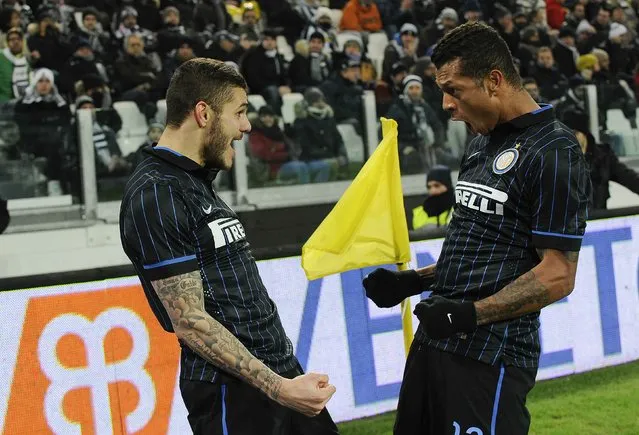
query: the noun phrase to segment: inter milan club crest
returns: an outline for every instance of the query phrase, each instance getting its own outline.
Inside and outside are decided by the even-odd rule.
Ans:
[[[493,172],[497,174],[503,174],[510,170],[514,166],[518,159],[519,155],[519,143],[515,148],[511,148],[504,151],[499,154],[495,159],[493,163]]]

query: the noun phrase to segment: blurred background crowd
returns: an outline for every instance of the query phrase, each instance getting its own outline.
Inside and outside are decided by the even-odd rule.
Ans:
[[[636,133],[637,93],[639,89],[639,1],[566,0],[314,0],[2,0],[0,12],[0,196],[12,198],[66,194],[80,195],[77,109],[93,109],[93,143],[100,190],[108,189],[109,180],[123,180],[136,164],[140,147],[156,141],[164,127],[165,109],[164,96],[173,72],[182,62],[199,55],[232,63],[246,78],[249,88],[253,129],[246,144],[249,186],[264,186],[322,182],[353,178],[367,157],[366,144],[377,127],[367,129],[363,95],[372,93],[377,117],[384,116],[398,121],[400,162],[402,174],[428,173],[437,164],[457,168],[467,142],[473,137],[462,123],[452,122],[441,104],[442,93],[435,83],[435,68],[429,57],[440,38],[461,23],[481,20],[493,26],[508,43],[527,90],[537,102],[554,104],[558,117],[582,134],[583,149],[589,153],[595,177],[602,186],[598,207],[604,207],[609,179],[639,188],[637,174],[620,164],[617,157],[639,152],[636,137],[625,138],[610,127],[610,123],[628,123]],[[596,86],[597,108],[589,108],[584,85]],[[590,131],[589,110],[595,110],[599,120],[598,142]],[[222,183],[233,186],[233,175],[227,175]]]

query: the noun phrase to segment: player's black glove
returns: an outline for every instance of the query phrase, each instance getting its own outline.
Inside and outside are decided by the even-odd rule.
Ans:
[[[381,268],[378,268],[364,278],[363,283],[367,297],[373,301],[379,308],[386,308],[394,306],[398,304],[405,299],[413,295],[419,294],[427,284],[424,280],[415,270],[393,271]]]
[[[415,306],[414,313],[418,318],[425,329],[426,334],[433,339],[440,339],[447,338],[457,333],[466,333],[473,332],[477,326],[476,310],[472,301],[464,302],[447,299],[443,297],[435,295],[421,301]]]

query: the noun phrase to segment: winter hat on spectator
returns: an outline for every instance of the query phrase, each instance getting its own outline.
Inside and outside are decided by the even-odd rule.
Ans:
[[[341,60],[339,67],[339,71],[343,71],[349,68],[351,68],[360,67],[361,63],[359,60],[351,59],[347,57]]]
[[[496,4],[495,5],[495,19],[498,20],[507,16],[512,15],[511,11],[502,5],[498,3]]]
[[[614,22],[610,24],[609,39],[617,38],[618,37],[622,36],[628,32],[628,31],[627,27],[622,24]]]
[[[463,10],[465,12],[470,12],[468,11],[477,12],[482,12],[482,10],[477,0],[467,0],[464,5]]]
[[[453,188],[451,174],[451,170],[448,166],[442,165],[434,165],[427,174],[426,179],[426,184],[431,181],[437,181],[445,185],[450,191]]]
[[[53,9],[49,6],[43,6],[38,9],[36,17],[37,21],[39,22],[43,21],[48,18],[55,19],[56,15]]]
[[[161,13],[163,18],[166,18],[167,15],[172,12],[179,16],[180,14],[179,10],[174,6],[169,6],[165,8],[164,8]]]
[[[425,56],[418,58],[414,66],[414,71],[417,73],[422,74],[426,69],[432,65],[432,61],[430,57],[426,56]]]
[[[277,36],[280,34],[279,29],[271,28],[266,28],[268,29],[263,30],[262,35],[263,38],[270,38],[277,39]]]
[[[408,72],[408,68],[404,63],[400,62],[397,62],[392,65],[390,73],[392,77],[402,72]]]
[[[93,7],[86,7],[82,12],[82,19],[86,18],[88,16],[93,16],[97,18],[98,16],[98,10]]]
[[[7,40],[11,34],[17,34],[22,40],[23,36],[23,33],[21,29],[16,27],[9,29],[6,33]]]
[[[306,102],[310,105],[312,105],[320,101],[326,100],[323,93],[319,88],[315,87],[309,87],[304,93],[304,98]]]
[[[405,77],[402,82],[403,88],[403,94],[406,95],[408,94],[408,88],[412,85],[418,84],[421,87],[423,87],[423,83],[421,77],[420,77],[416,75],[412,74]]]
[[[314,21],[316,22],[322,17],[330,17],[332,22],[332,15],[331,10],[327,7],[318,7],[314,15]]]
[[[87,39],[81,38],[76,43],[74,49],[75,47],[75,51],[76,51],[82,48],[91,48],[92,50],[92,47],[90,43]]]
[[[445,7],[440,13],[438,17],[438,20],[448,19],[453,20],[456,22],[459,22],[459,17],[457,11],[454,9],[449,7]]]
[[[120,18],[123,19],[127,17],[132,16],[137,18],[138,17],[138,13],[136,9],[130,6],[126,6],[128,7],[123,8],[120,14]]]
[[[579,34],[586,32],[591,33],[596,33],[596,29],[586,20],[585,19],[580,22],[578,26],[577,25],[576,33]]]
[[[82,77],[83,84],[86,91],[102,87],[105,83],[104,79],[98,74],[92,73],[93,74],[88,74]]]
[[[571,37],[575,38],[576,36],[576,32],[572,28],[567,26],[563,26],[559,31],[558,38]]]
[[[587,54],[579,57],[577,61],[577,68],[580,72],[586,69],[593,69],[594,67],[598,62],[598,61],[597,57],[593,54]]]
[[[259,117],[266,116],[276,116],[276,114],[272,107],[267,104],[267,105],[262,106],[258,111],[258,115]]]
[[[50,81],[53,86],[55,83],[54,75],[53,71],[47,68],[41,68],[35,72],[33,78],[33,82],[31,83],[36,83],[38,82],[42,79],[46,79]]]
[[[93,98],[87,95],[83,95],[79,97],[75,100],[75,104],[76,110],[81,109],[82,105],[85,104],[90,104],[95,105]]]
[[[345,48],[348,45],[353,44],[357,44],[360,49],[360,51],[363,51],[363,45],[362,41],[355,36],[353,36],[348,39],[344,41],[343,47]]]
[[[416,36],[418,35],[418,30],[417,28],[414,24],[410,23],[405,23],[401,26],[400,30],[400,34],[402,34],[402,35],[407,33]]]
[[[225,40],[236,43],[238,42],[240,38],[236,35],[231,33],[227,30],[223,30],[216,32],[213,36],[214,39],[219,42]]]

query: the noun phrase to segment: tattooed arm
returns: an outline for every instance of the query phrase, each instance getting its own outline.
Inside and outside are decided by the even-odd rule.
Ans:
[[[250,353],[242,343],[228,330],[205,311],[202,282],[199,272],[192,272],[154,281],[152,284],[171,319],[176,335],[187,345],[210,363],[239,378],[262,391],[273,400],[307,415],[315,415],[321,411],[334,392],[334,387],[328,384],[328,377],[324,375],[309,374],[290,380],[282,377],[275,373]]]
[[[477,317],[477,323],[481,325],[514,318],[530,313],[538,311],[544,307],[570,294],[573,290],[579,252],[569,251],[560,251],[552,249],[537,250],[542,261],[535,267],[490,297],[475,302]]]

